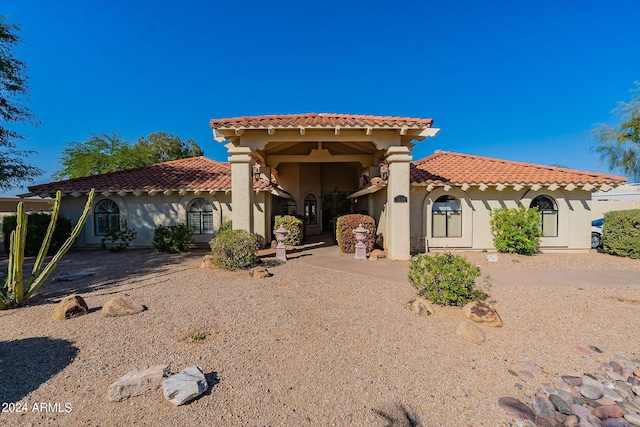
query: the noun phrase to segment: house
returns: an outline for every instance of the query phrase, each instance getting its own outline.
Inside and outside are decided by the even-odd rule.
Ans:
[[[50,196],[60,189],[65,195],[60,214],[77,218],[85,201],[83,197],[92,187],[99,192],[90,218],[77,242],[78,247],[97,245],[106,229],[124,219],[139,232],[132,246],[150,246],[153,229],[158,224],[186,223],[194,229],[199,242],[209,241],[222,222],[232,218],[234,228],[252,231],[268,242],[272,237],[272,219],[274,215],[296,213],[304,216],[307,234],[318,234],[328,230],[335,215],[343,212],[345,201],[352,201],[351,209],[367,212],[376,219],[385,248],[392,259],[408,259],[411,252],[447,248],[478,250],[493,248],[488,212],[498,207],[539,206],[543,220],[542,249],[580,251],[590,249],[589,231],[591,192],[598,190],[606,191],[624,182],[622,177],[454,153],[438,152],[414,163],[411,154],[415,144],[438,134],[432,119],[314,113],[290,115],[258,116],[210,120],[215,141],[224,143],[230,156],[226,164],[200,157],[169,162],[128,170],[29,187],[29,195]]]

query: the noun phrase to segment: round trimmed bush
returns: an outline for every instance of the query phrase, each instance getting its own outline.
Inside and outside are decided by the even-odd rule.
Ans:
[[[275,230],[282,226],[290,232],[284,242],[286,245],[297,246],[302,244],[304,237],[304,222],[298,217],[291,215],[277,215],[274,219],[274,225],[273,230],[275,236]]]
[[[480,269],[461,256],[448,253],[431,256],[424,254],[420,254],[412,258],[409,266],[408,279],[417,290],[419,295],[428,299],[435,304],[453,306],[462,306],[471,301],[486,299],[486,294],[475,286],[475,280],[480,274]]]
[[[193,241],[193,229],[184,224],[177,224],[168,226],[160,225],[155,228],[152,243],[156,251],[163,253],[178,253],[188,251]]]
[[[258,262],[257,251],[259,244],[257,237],[253,234],[245,230],[228,230],[220,233],[210,243],[213,259],[212,261],[215,266],[226,269],[231,270],[250,267],[254,265]]]
[[[376,235],[376,227],[374,218],[368,215],[360,214],[346,214],[338,217],[336,221],[336,239],[340,250],[344,253],[355,253],[355,245],[357,242],[353,231],[361,224],[365,229],[370,230],[365,239],[366,249],[367,253],[371,252],[374,247]]]

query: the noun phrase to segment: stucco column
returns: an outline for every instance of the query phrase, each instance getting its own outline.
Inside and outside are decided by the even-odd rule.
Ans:
[[[252,168],[254,160],[251,155],[251,149],[248,147],[230,147],[227,152],[230,154],[229,161],[231,165],[231,192],[233,219],[233,229],[243,229],[253,233],[253,201]]]
[[[410,163],[412,159],[409,148],[404,146],[394,146],[387,149],[387,155],[386,160],[388,164],[389,175],[387,189],[387,224],[385,238],[388,244],[387,246],[389,258],[393,259],[406,260],[410,259]]]

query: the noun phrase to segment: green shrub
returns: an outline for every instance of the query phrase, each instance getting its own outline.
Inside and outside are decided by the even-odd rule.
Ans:
[[[602,238],[604,251],[609,254],[628,257],[635,259],[640,259],[640,208],[635,210],[613,211],[605,213],[604,218]]]
[[[478,267],[469,263],[466,259],[461,256],[448,253],[431,256],[424,254],[420,254],[412,258],[409,266],[408,279],[417,290],[419,295],[428,299],[435,304],[444,305],[462,306],[471,301],[486,299],[486,294],[475,286],[475,279],[481,274]]]
[[[119,252],[125,250],[129,245],[129,243],[135,239],[137,235],[137,231],[128,226],[127,220],[122,220],[119,229],[115,228],[110,228],[106,230],[106,234],[101,239],[101,249],[107,249],[111,252]]]
[[[30,213],[28,216],[26,241],[25,242],[25,255],[32,256],[37,255],[44,240],[51,218],[51,214],[45,213]],[[48,253],[51,254],[57,251],[62,245],[71,233],[72,227],[70,220],[63,217],[58,217],[56,223],[55,229],[52,236]],[[4,248],[7,254],[9,251],[9,239],[12,231],[16,230],[17,222],[17,215],[8,216],[3,219]]]
[[[356,241],[353,231],[361,224],[369,231],[365,240],[366,247],[367,247],[366,251],[369,252],[374,248],[376,233],[376,228],[375,221],[371,216],[360,214],[347,214],[337,218],[336,225],[336,239],[339,247],[343,253],[354,253]]]
[[[193,241],[193,229],[184,224],[166,226],[160,225],[155,228],[152,243],[154,247],[158,252],[167,253],[178,253],[188,251]]]
[[[526,208],[522,206],[513,209],[503,208],[490,211],[490,221],[491,231],[494,237],[493,241],[495,247],[499,252],[506,253],[514,253],[526,255],[533,255],[538,247],[542,231],[541,217],[537,208]]]
[[[282,226],[289,231],[285,243],[287,245],[297,246],[301,245],[304,239],[304,221],[296,216],[290,215],[276,215],[274,221],[273,232],[281,226]]]
[[[257,237],[253,234],[245,230],[228,230],[221,233],[215,238],[210,243],[213,259],[212,261],[215,266],[231,270],[250,267],[254,265],[258,262],[258,258],[256,254],[259,245]]]
[[[225,231],[232,230],[233,228],[232,224],[232,220],[229,220],[222,223],[218,231],[218,234],[221,233]]]

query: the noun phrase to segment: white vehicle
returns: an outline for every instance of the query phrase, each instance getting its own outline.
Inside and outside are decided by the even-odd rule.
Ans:
[[[600,218],[592,221],[591,230],[591,248],[596,249],[602,247],[602,232],[603,228],[604,218]]]

